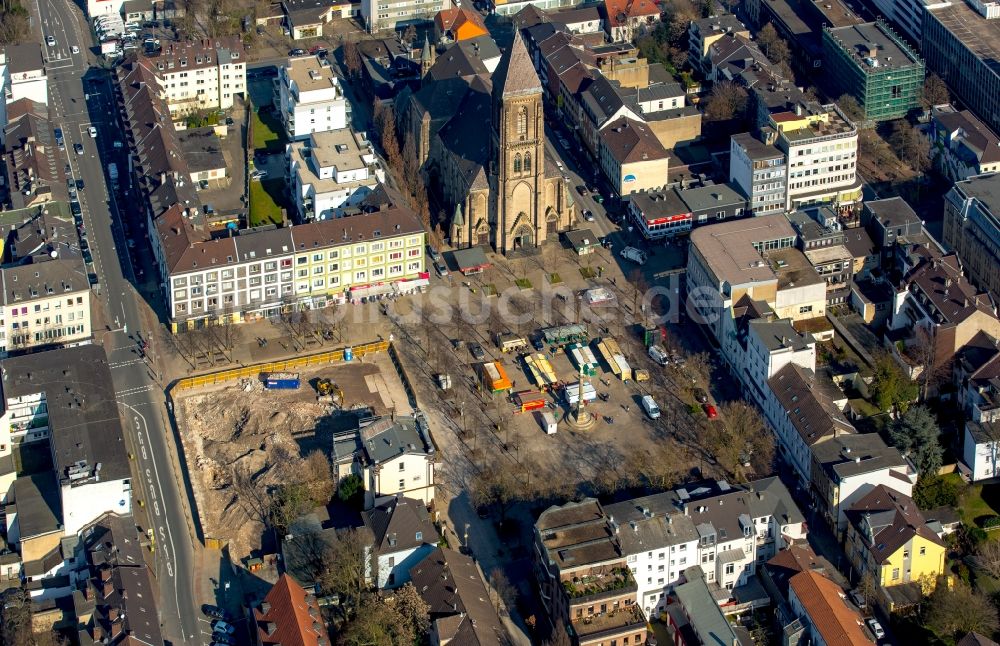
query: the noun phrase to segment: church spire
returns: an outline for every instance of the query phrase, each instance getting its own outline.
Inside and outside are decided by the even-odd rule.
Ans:
[[[542,87],[522,36],[519,30],[515,30],[514,41],[508,54],[502,60],[493,77],[494,94],[502,98],[541,93]]]
[[[422,76],[425,76],[433,65],[434,61],[433,51],[429,42],[428,36],[425,33],[425,41],[423,47],[421,58],[421,68]]]

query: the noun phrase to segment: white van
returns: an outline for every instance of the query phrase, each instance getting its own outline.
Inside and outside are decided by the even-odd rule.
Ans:
[[[658,419],[660,416],[660,411],[654,399],[649,395],[644,395],[641,400],[641,404],[647,415],[652,419]]]
[[[669,358],[667,352],[662,346],[654,344],[648,347],[648,355],[652,360],[661,366],[666,366],[669,362]]]

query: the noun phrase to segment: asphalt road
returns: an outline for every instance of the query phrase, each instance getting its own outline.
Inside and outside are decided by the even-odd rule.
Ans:
[[[108,163],[115,161],[122,179],[127,178],[123,156],[113,143],[124,138],[116,122],[110,78],[92,54],[93,37],[78,6],[66,0],[32,0],[37,26],[43,36],[52,35],[57,45],[46,50],[49,85],[49,109],[55,123],[62,127],[73,178],[85,181],[80,200],[97,283],[94,288],[106,309],[110,330],[104,338],[125,429],[135,453],[134,474],[139,483],[137,496],[145,505],[135,510],[138,522],[148,514],[154,537],[155,574],[159,587],[159,608],[164,637],[173,644],[200,643],[193,580],[195,571],[194,544],[188,529],[190,523],[184,493],[175,478],[167,436],[165,395],[140,351],[139,334],[146,338],[140,313],[145,305],[133,286],[134,276],[117,201],[128,196],[110,191],[106,178]],[[83,144],[83,155],[73,152],[74,143]],[[98,137],[92,138],[88,133],[89,126],[97,127]],[[144,236],[136,235],[136,244],[145,245]],[[72,45],[80,47],[80,54],[71,54]]]

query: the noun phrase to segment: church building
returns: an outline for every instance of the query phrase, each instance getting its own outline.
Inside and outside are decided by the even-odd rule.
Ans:
[[[438,175],[444,203],[455,205],[449,228],[451,244],[459,248],[487,244],[503,255],[518,251],[530,252],[546,241],[557,241],[559,233],[572,228],[576,215],[569,184],[564,178],[555,159],[546,155],[542,87],[520,32],[516,30],[513,45],[490,78],[479,76],[473,78],[454,115],[438,131],[429,151],[429,171]]]

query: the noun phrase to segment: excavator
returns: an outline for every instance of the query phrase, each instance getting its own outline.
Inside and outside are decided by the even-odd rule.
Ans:
[[[340,405],[343,406],[344,396],[343,391],[336,383],[329,379],[325,378],[321,378],[316,381],[317,401]]]

